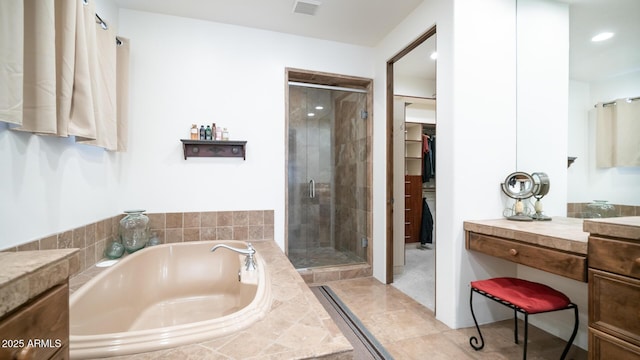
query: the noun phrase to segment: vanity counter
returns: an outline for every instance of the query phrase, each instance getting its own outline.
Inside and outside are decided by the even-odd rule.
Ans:
[[[629,217],[621,217],[598,219],[585,219],[584,224],[584,231],[592,235],[596,235],[633,240],[640,242],[640,216],[631,216]]]
[[[0,252],[0,318],[54,286],[66,282],[68,278],[79,270],[79,257],[78,249],[58,249],[56,250],[24,251],[16,252]]]
[[[551,221],[534,221],[528,222],[503,219],[464,221],[465,241],[467,249],[476,251],[580,281],[587,282],[587,247],[589,234],[583,229],[583,219],[558,217],[554,217]]]

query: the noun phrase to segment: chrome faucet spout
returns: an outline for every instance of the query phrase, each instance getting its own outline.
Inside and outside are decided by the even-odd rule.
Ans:
[[[256,252],[251,243],[247,243],[247,249],[242,249],[236,248],[223,244],[219,244],[212,247],[210,251],[213,252],[218,249],[221,248],[227,249],[241,254],[246,255],[245,260],[245,269],[248,271],[253,271],[257,269],[257,268],[254,256],[255,252]]]

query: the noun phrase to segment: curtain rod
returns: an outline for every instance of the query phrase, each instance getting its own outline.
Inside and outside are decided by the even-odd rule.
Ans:
[[[612,102],[603,103],[602,105],[603,107],[606,106],[616,105],[616,101],[610,101]],[[628,102],[637,101],[635,100],[640,100],[640,97],[636,97],[632,98],[627,98],[626,101]],[[598,104],[595,104],[594,107],[597,107]]]
[[[99,23],[103,30],[107,30],[108,28],[108,24],[96,13],[95,12],[96,22],[98,25]],[[122,45],[122,41],[116,36],[116,45],[118,46]],[[83,0],[83,5],[88,5],[88,0]]]

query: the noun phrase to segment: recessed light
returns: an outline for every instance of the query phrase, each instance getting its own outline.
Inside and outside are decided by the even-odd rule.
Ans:
[[[322,106],[316,106],[315,109],[318,110],[322,110],[325,108]]]
[[[435,51],[431,53],[430,57],[432,60],[436,60],[437,58],[437,51],[436,53]]]
[[[610,32],[602,32],[592,37],[591,41],[595,42],[599,42],[610,39],[611,38],[614,36],[614,33]]]
[[[311,112],[310,112],[306,115],[309,117],[314,117],[315,115],[315,113]]]

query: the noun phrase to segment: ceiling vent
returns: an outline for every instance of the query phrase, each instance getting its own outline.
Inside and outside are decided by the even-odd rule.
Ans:
[[[295,0],[293,10],[294,14],[295,13],[310,15],[315,15],[318,8],[321,4],[321,2],[316,0]]]

